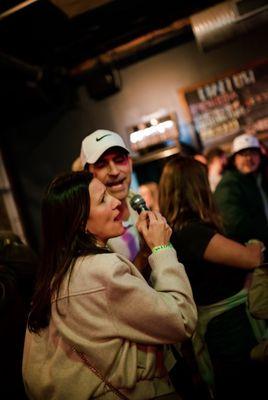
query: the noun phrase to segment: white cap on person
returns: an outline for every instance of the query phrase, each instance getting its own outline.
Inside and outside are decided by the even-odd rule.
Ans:
[[[233,141],[232,146],[231,155],[233,155],[243,150],[248,149],[259,149],[260,151],[260,144],[258,139],[254,136],[250,134],[244,134],[237,136]]]
[[[118,134],[109,130],[99,129],[90,134],[82,141],[80,157],[83,169],[86,163],[93,164],[99,159],[104,152],[113,147],[119,147],[123,148],[127,152],[129,152],[121,136]]]

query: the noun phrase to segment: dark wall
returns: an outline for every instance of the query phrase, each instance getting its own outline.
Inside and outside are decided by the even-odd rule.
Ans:
[[[38,250],[40,239],[40,203],[43,192],[49,181],[57,174],[71,169],[71,164],[79,153],[81,140],[87,133],[84,128],[84,113],[89,114],[89,110],[85,110],[80,101],[79,92],[67,105],[64,101],[33,111],[33,115],[29,115],[29,110],[25,110],[26,118],[21,114],[21,110],[13,109],[13,115],[2,131],[1,142],[5,163],[10,176],[15,196],[22,218],[22,222],[26,232],[26,237],[34,248]],[[31,108],[31,102],[24,106]]]

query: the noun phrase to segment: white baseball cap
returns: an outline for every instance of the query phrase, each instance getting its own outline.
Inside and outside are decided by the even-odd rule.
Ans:
[[[233,155],[243,150],[248,149],[254,148],[256,149],[260,149],[260,144],[258,139],[254,136],[250,134],[244,134],[237,136],[233,141],[232,146],[231,155]]]
[[[107,130],[100,129],[95,131],[89,135],[82,141],[80,157],[82,166],[84,167],[86,163],[93,164],[99,159],[104,152],[113,147],[120,147],[129,152],[123,140],[120,135],[114,132]]]

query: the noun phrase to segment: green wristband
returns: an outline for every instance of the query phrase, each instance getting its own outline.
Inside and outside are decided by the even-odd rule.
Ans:
[[[170,243],[166,244],[168,245],[162,245],[156,246],[153,248],[152,249],[152,253],[156,253],[161,250],[169,249],[173,248],[172,244]]]
[[[263,252],[267,249],[266,248],[263,242],[257,239],[252,239],[248,240],[245,244],[247,245],[248,243],[249,245],[252,244],[260,244],[261,246],[261,252]]]

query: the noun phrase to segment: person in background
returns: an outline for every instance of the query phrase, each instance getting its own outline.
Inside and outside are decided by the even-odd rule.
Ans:
[[[108,244],[111,249],[127,257],[130,261],[134,261],[135,265],[139,268],[144,267],[144,262],[148,255],[148,249],[141,243],[141,239],[138,231],[135,225],[138,217],[137,212],[132,209],[130,205],[130,199],[134,194],[130,189],[132,169],[132,161],[127,148],[121,136],[114,132],[107,130],[100,129],[88,135],[82,142],[80,158],[83,168],[89,171],[105,185],[109,193],[120,200],[120,217],[122,218],[125,229],[123,234],[108,241]]]
[[[0,350],[0,374],[1,378],[0,393],[0,398],[5,399],[26,400],[21,372],[24,337],[28,313],[30,306],[30,302],[33,292],[35,276],[38,264],[38,257],[30,247],[22,242],[19,236],[11,231],[0,231]]]
[[[183,142],[180,142],[180,154],[184,156],[188,156],[192,157],[205,165],[207,164],[207,160],[204,154],[203,153],[203,147],[200,141],[199,136],[200,135],[197,135],[198,141],[198,149],[192,145],[187,144]]]
[[[120,254],[112,253],[106,245],[110,238],[124,234],[125,228],[123,224],[120,201],[109,193],[105,185],[90,173],[85,171],[69,173],[55,178],[49,186],[42,203],[43,250],[40,270],[37,277],[37,284],[30,311],[24,349],[23,374],[27,394],[30,400],[46,399],[53,400],[64,399],[68,400],[111,399],[118,397],[128,399],[179,399],[166,373],[175,362],[167,344],[185,340],[191,336],[195,328],[197,315],[190,285],[182,263],[178,262],[176,253],[169,242],[171,230],[166,221],[159,213],[150,211],[142,212],[138,219],[137,227],[151,251],[149,260],[152,270],[150,286],[132,263]]]
[[[263,321],[256,322],[248,315],[247,302],[247,288],[249,272],[258,267],[261,262],[261,253],[262,243],[256,241],[246,246],[231,240],[224,236],[220,217],[217,212],[208,181],[206,166],[190,157],[178,156],[165,165],[161,177],[159,187],[159,201],[161,213],[165,216],[173,231],[171,241],[184,265],[192,287],[194,296],[198,309],[198,323],[196,332],[193,338],[193,346],[200,371],[209,388],[217,399],[246,399],[250,398],[259,399],[258,392],[260,390],[261,372],[250,359],[250,350],[261,340],[265,330]]]
[[[141,195],[144,199],[146,203],[146,204],[151,210],[155,211],[159,211],[158,196],[158,184],[155,182],[147,182],[139,186],[139,191]]]
[[[259,140],[255,137],[249,134],[243,134],[235,138],[233,142],[230,162],[231,166],[224,174],[222,179],[218,185],[214,194],[214,198],[221,215],[225,230],[227,236],[242,243],[246,243],[249,239],[256,238],[263,242],[266,247],[268,246],[268,187],[267,174],[264,173],[263,162]]]
[[[228,159],[225,151],[219,147],[212,147],[205,152],[205,156],[207,160],[208,176],[208,178],[210,186],[212,192],[214,192],[223,175],[223,173],[227,165],[228,161]]]

